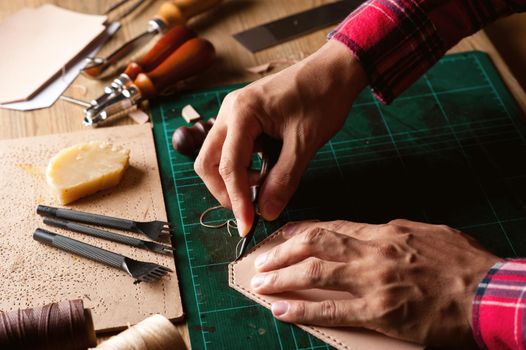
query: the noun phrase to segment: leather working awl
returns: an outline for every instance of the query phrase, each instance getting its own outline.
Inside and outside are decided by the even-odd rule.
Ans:
[[[176,26],[162,36],[154,46],[143,56],[135,62],[131,62],[120,76],[113,81],[110,85],[105,87],[103,94],[89,102],[66,96],[60,96],[64,100],[85,107],[84,114],[84,125],[96,126],[109,119],[128,114],[134,109],[141,100],[152,97],[163,92],[166,88],[207,68],[212,62],[215,56],[214,46],[206,40],[195,38],[195,34],[185,26]],[[147,98],[141,90],[141,83],[136,81],[142,73],[141,82],[149,81],[144,77],[151,78]],[[156,88],[154,92],[150,91],[152,87]]]
[[[92,107],[99,110],[103,109],[111,99],[118,95],[125,89],[132,85],[134,80],[140,72],[149,72],[154,69],[179,47],[191,38],[196,36],[191,30],[184,26],[176,26],[162,36],[152,48],[143,56],[135,62],[131,62],[121,74],[108,86],[104,88],[104,93],[96,99],[91,100],[87,107]]]
[[[92,105],[85,110],[84,124],[94,126],[101,124],[109,119],[128,114],[131,110],[135,109],[139,102],[156,96],[175,83],[198,73],[210,66],[215,57],[215,49],[209,41],[201,38],[191,38],[175,50],[152,70],[147,72],[141,72],[143,66],[130,64],[128,72],[124,78],[125,82],[117,93],[111,93],[105,97],[99,97],[104,102],[99,105]]]
[[[148,21],[148,29],[127,42],[105,58],[96,57],[90,59],[90,62],[84,70],[85,74],[93,78],[100,78],[105,70],[119,61],[135,50],[143,46],[157,34],[166,32],[171,28],[177,25],[183,25],[191,18],[208,10],[221,2],[223,0],[171,0],[162,4],[156,17]]]

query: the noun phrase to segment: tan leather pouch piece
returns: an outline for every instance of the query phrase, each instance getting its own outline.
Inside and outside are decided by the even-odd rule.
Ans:
[[[320,290],[308,290],[296,292],[291,292],[272,295],[263,295],[253,292],[250,285],[250,281],[256,272],[254,264],[256,257],[285,241],[280,230],[278,230],[260,243],[243,258],[229,265],[229,285],[247,297],[264,306],[270,309],[272,302],[279,300],[296,300],[319,301],[330,299],[338,300],[346,298],[348,294],[343,292]],[[391,338],[376,332],[361,329],[346,327],[333,327],[335,328],[301,325],[297,326],[325,342],[338,349],[355,350],[412,350],[423,349],[423,346],[406,342]]]
[[[104,23],[107,16],[97,16],[78,13],[48,4],[37,8],[26,8],[5,19],[0,25],[0,78],[0,104],[26,100],[31,97],[53,78],[59,75],[62,69],[101,34],[105,28]]]

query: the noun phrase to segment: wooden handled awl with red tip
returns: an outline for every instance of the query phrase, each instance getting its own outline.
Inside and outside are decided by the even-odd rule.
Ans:
[[[178,25],[184,25],[189,19],[206,11],[219,4],[222,0],[171,0],[162,4],[156,17],[152,19],[148,22],[148,29],[127,42],[105,58],[96,57],[92,58],[90,62],[83,71],[87,75],[93,78],[100,78],[105,70],[119,61],[138,48],[143,46],[157,34],[166,32],[171,28]]]
[[[131,85],[139,73],[144,72],[148,72],[154,69],[168,57],[174,51],[191,38],[195,37],[195,33],[185,26],[179,25],[171,29],[166,33],[162,35],[155,45],[143,56],[135,62],[129,63],[125,70],[108,86],[104,88],[104,93],[97,98],[90,101],[90,105],[102,107],[110,100],[120,93],[124,89]]]
[[[110,118],[129,113],[132,108],[136,108],[137,103],[145,99],[149,99],[158,95],[177,82],[199,73],[209,67],[215,57],[215,50],[212,44],[207,40],[200,38],[191,38],[175,50],[151,71],[138,73],[136,77],[131,84],[125,88],[117,95],[111,98],[103,105],[88,107],[85,112],[84,124],[95,126],[106,121]]]

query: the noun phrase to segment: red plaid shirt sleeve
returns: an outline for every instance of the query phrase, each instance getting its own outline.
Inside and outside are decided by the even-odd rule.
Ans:
[[[496,349],[526,349],[526,315],[525,311],[526,303],[526,259],[515,259],[498,262],[492,267],[479,285],[473,303],[472,320],[475,339],[481,348]]]
[[[361,63],[368,76],[373,93],[384,103],[389,103],[420,77],[424,73],[451,47],[464,37],[470,35],[496,19],[515,12],[526,11],[526,0],[368,0],[344,20],[334,31],[329,34],[329,38],[339,41],[346,45]],[[473,302],[473,333],[480,347],[491,349],[526,349],[526,259],[499,261],[487,274],[479,286]]]
[[[356,58],[360,61],[368,76],[373,93],[384,103],[389,103],[420,77],[451,47],[464,37],[472,34],[499,17],[526,10],[526,0],[369,0],[348,16],[328,37],[340,41],[350,48]]]

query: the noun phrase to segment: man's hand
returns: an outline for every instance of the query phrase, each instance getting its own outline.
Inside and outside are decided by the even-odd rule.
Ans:
[[[256,268],[261,272],[252,278],[252,287],[257,293],[266,294],[314,288],[349,292],[347,300],[327,300],[322,302],[286,301],[275,302],[272,306],[273,315],[284,322],[329,326],[352,326],[369,328],[396,338],[433,346],[474,346],[471,330],[471,303],[478,283],[498,258],[486,251],[472,238],[452,228],[402,220],[396,220],[384,225],[371,225],[344,221],[324,222],[308,222],[289,224],[282,229],[287,241],[256,258]]]
[[[222,205],[233,209],[241,236],[246,235],[253,220],[253,207],[250,201],[249,186],[255,182],[255,174],[249,171],[251,158],[256,149],[256,140],[263,134],[282,141],[283,145],[277,163],[269,173],[259,195],[259,206],[265,219],[272,220],[279,215],[293,194],[307,165],[318,149],[330,139],[342,126],[356,96],[366,85],[365,73],[346,46],[336,41],[330,41],[318,51],[304,60],[274,75],[268,76],[226,96],[213,127],[207,137],[195,162],[195,169],[210,191]]]

